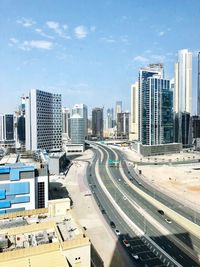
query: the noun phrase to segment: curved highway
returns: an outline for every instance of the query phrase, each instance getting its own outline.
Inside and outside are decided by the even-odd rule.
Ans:
[[[99,145],[98,144],[98,148],[102,153],[97,152],[96,157],[102,156],[102,160],[100,163],[99,173],[102,180],[107,189],[119,206],[134,223],[145,231],[147,235],[151,237],[154,241],[157,244],[183,266],[198,266],[198,264],[186,254],[187,250],[183,252],[174,244],[173,240],[173,236],[175,236],[193,250],[192,244],[196,242],[196,240],[191,241],[185,234],[185,230],[178,225],[173,221],[173,224],[168,224],[157,211],[152,205],[134,191],[124,180],[118,168],[109,168],[109,174],[107,173],[106,166],[108,159],[117,160],[115,159],[121,156],[118,152],[114,152],[107,147]],[[107,221],[114,220],[117,227],[122,229],[124,233],[130,233],[130,235],[133,235],[133,231],[127,225],[123,223],[123,228],[121,225],[123,220],[122,220],[121,216],[117,215],[113,208],[107,207],[109,201],[101,190],[101,194],[99,191],[99,185],[95,185],[98,183],[96,179],[94,167],[95,164],[92,164],[89,171],[89,181],[91,185],[94,195],[102,211],[109,210],[109,214],[107,214]],[[149,214],[160,223],[164,224],[164,227],[171,232],[171,236],[164,236],[160,231],[139,212],[130,203],[127,198],[135,204],[141,207]],[[126,166],[123,166],[125,174],[130,177],[129,171]],[[114,180],[110,179],[110,175],[112,176]],[[168,264],[166,262],[166,266],[172,266]],[[97,158],[94,159],[97,161]]]

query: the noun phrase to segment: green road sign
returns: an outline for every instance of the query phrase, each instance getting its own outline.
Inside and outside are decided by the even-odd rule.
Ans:
[[[119,164],[119,161],[117,160],[113,160],[109,159],[108,162],[108,164]]]

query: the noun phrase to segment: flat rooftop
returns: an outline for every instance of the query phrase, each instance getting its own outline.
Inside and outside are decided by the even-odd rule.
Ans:
[[[69,266],[65,256],[61,253],[67,250],[90,245],[89,238],[85,236],[81,227],[78,226],[71,215],[70,211],[67,211],[65,215],[52,217],[47,213],[48,209],[40,209],[34,210],[27,215],[26,212],[19,212],[7,214],[8,218],[0,219],[0,267],[8,267],[12,266],[19,267],[36,267],[40,266],[51,267],[59,266],[60,267]],[[12,218],[12,216],[17,215]]]

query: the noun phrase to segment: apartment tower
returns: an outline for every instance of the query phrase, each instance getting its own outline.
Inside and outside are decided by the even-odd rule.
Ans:
[[[47,92],[42,91],[33,89],[29,92],[29,96],[26,99],[25,111],[26,121],[26,150],[34,151],[38,149],[55,150],[61,150],[62,146],[62,119],[61,98],[61,94],[54,94]]]

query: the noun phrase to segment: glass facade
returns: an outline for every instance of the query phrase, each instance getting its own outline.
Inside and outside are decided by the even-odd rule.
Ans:
[[[142,143],[143,144],[148,144],[149,134],[149,129],[148,124],[147,122],[150,115],[149,96],[150,98],[149,91],[148,78],[149,78],[155,75],[158,75],[159,72],[155,70],[156,71],[154,71],[150,69],[149,70],[141,69],[139,73],[139,139]]]
[[[34,177],[34,173],[35,169],[31,166],[8,166],[6,167],[0,167],[0,214],[4,214],[12,211],[23,210],[24,210],[26,206],[27,208],[31,202],[31,185],[32,179],[28,180],[25,181],[24,179],[29,177],[30,172],[32,172],[33,174],[31,177]]]
[[[5,131],[6,129],[5,135],[5,139],[8,140],[14,140],[14,116],[11,114],[6,114],[5,117]]]
[[[155,76],[155,74],[148,78],[146,77],[150,74],[144,73],[143,81],[142,100],[142,106],[141,106],[143,117],[142,115],[141,126],[142,126],[141,137],[142,144],[149,145],[154,145],[172,143],[173,141],[173,93],[170,89],[170,80],[161,79]]]
[[[100,140],[103,136],[103,109],[101,108],[94,108],[92,111],[92,134],[98,138],[100,138]]]
[[[183,147],[190,147],[192,143],[192,119],[189,112],[179,112],[179,113],[175,113],[174,118],[174,142],[182,143],[183,145]]]
[[[84,144],[85,136],[85,131],[84,118],[77,114],[74,114],[70,120],[71,122],[71,143],[74,144]]]
[[[17,121],[17,130],[18,138],[20,143],[25,143],[25,118],[23,115],[19,117]]]

